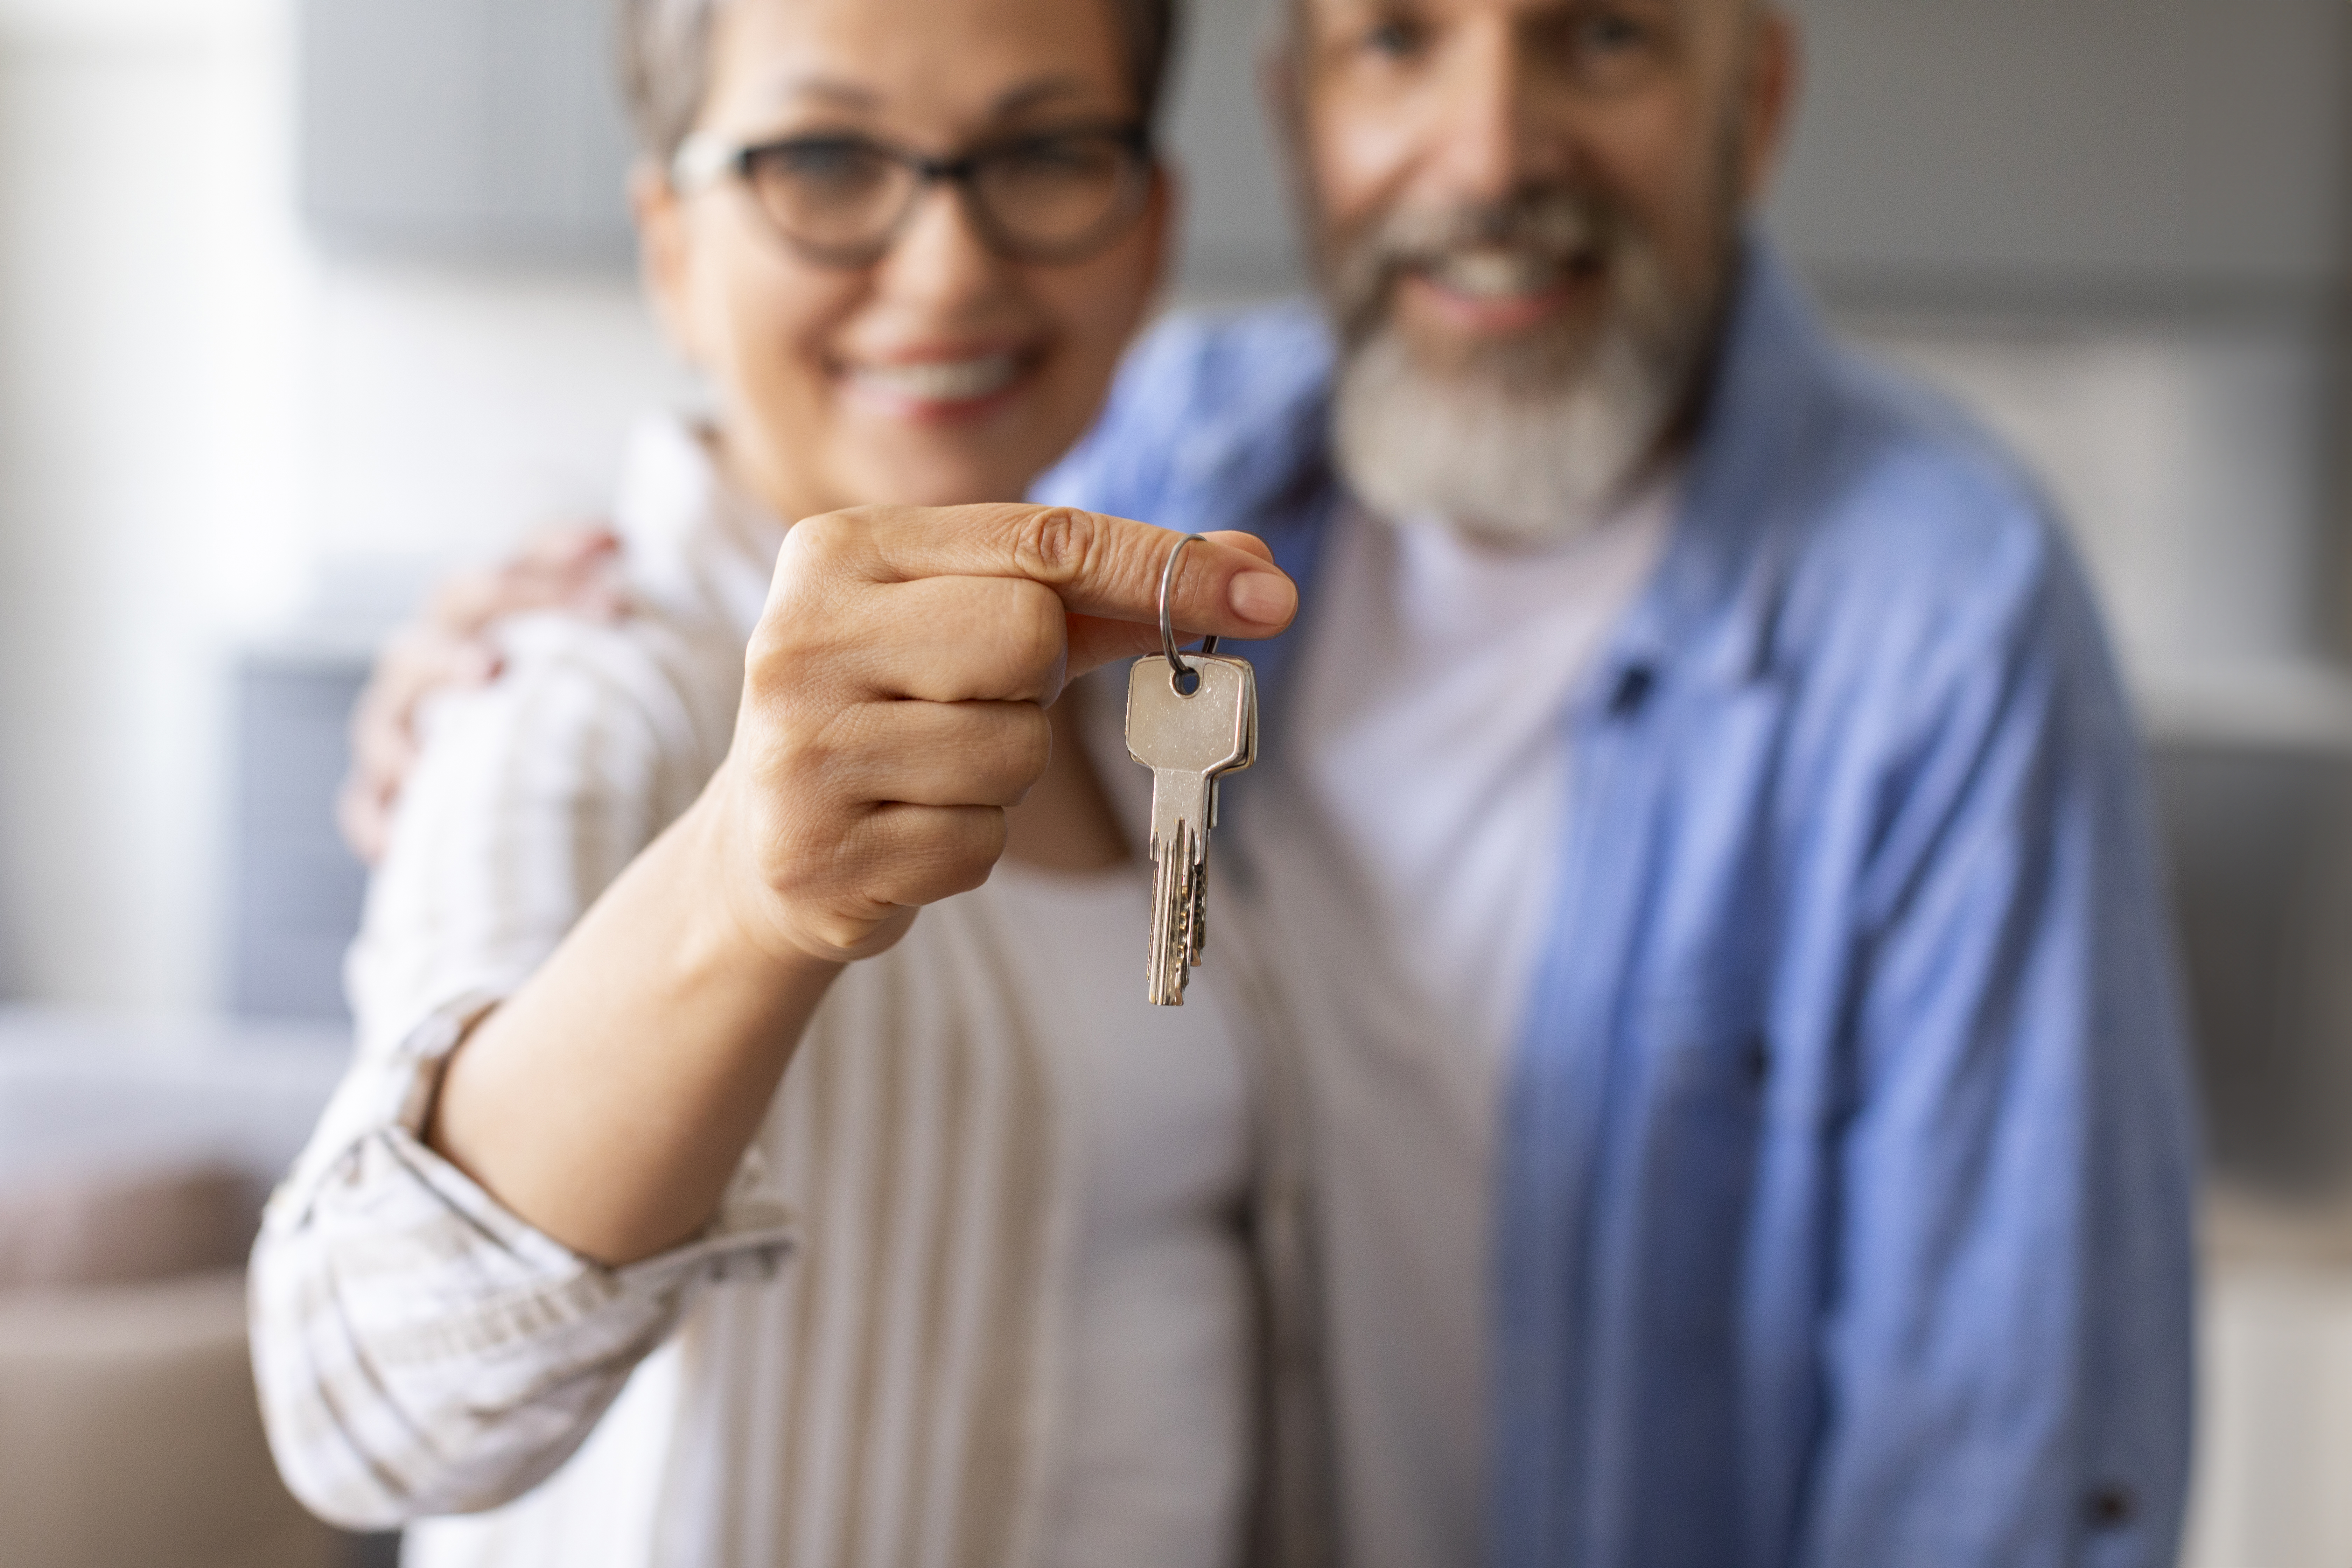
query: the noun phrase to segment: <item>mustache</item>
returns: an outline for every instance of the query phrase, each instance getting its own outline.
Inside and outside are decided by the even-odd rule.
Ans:
[[[1608,258],[1624,242],[1629,226],[1614,204],[1563,186],[1523,192],[1503,201],[1443,208],[1401,207],[1385,215],[1346,244],[1330,268],[1330,293],[1349,331],[1370,326],[1381,311],[1389,290],[1400,275],[1427,268],[1463,250],[1509,249],[1562,267]]]

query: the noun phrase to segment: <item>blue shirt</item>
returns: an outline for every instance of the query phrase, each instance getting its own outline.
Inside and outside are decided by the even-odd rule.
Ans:
[[[1684,510],[1657,575],[1559,722],[1573,777],[1549,926],[1509,1078],[1496,1187],[1490,1554],[1504,1568],[1902,1568],[2171,1563],[2178,1545],[2191,1425],[2196,1137],[2165,910],[2135,736],[2084,579],[2034,487],[1949,408],[1837,350],[1768,253],[1750,247],[1685,478]],[[1339,495],[1327,445],[1332,344],[1312,309],[1292,305],[1164,325],[1132,357],[1099,426],[1040,493],[1178,529],[1249,528],[1301,582],[1312,617],[1317,552]],[[1266,691],[1267,764],[1280,766],[1281,692],[1298,628],[1253,651]]]

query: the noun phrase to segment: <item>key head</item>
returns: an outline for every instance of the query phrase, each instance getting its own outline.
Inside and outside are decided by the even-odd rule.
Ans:
[[[1138,660],[1130,671],[1126,735],[1131,758],[1144,766],[1213,775],[1247,767],[1255,759],[1257,725],[1255,670],[1246,661],[1225,657],[1192,655],[1186,660],[1199,675],[1198,686],[1188,697],[1163,657],[1154,655]]]

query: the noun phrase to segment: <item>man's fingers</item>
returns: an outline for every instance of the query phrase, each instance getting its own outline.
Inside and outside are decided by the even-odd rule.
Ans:
[[[1161,575],[1181,535],[1144,523],[1072,509],[996,503],[945,509],[863,508],[808,520],[791,531],[782,571],[810,569],[846,573],[873,581],[908,582],[934,576],[1007,576],[1026,578],[1053,589],[1071,614],[1157,628]],[[1270,637],[1286,626],[1297,609],[1297,590],[1260,547],[1246,547],[1226,533],[1186,548],[1171,587],[1171,611],[1177,626],[1193,634],[1250,638]]]
[[[578,571],[583,569],[601,570],[620,550],[618,535],[607,528],[592,524],[574,528],[552,529],[542,531],[527,540],[518,562],[556,572]]]
[[[433,592],[426,607],[427,623],[442,634],[457,637],[472,637],[502,611],[503,603],[510,596],[498,572],[471,571],[456,574],[441,582]]]
[[[346,777],[338,792],[335,805],[336,823],[346,845],[363,865],[373,867],[380,860],[388,847],[392,802],[381,795],[373,783],[356,771]]]
[[[385,690],[385,677],[380,672],[355,704],[350,729],[350,764],[336,801],[337,823],[347,844],[364,864],[375,865],[388,847],[392,812],[415,752],[407,708]]]
[[[373,783],[377,794],[387,798],[396,795],[415,758],[414,731],[407,714],[384,705],[367,703],[358,711],[352,731],[352,764],[354,774]]]
[[[387,644],[361,702],[354,729],[364,731],[389,726],[405,737],[413,727],[415,715],[426,699],[444,689],[477,686],[495,677],[499,668],[499,651],[483,638],[453,636],[430,626],[398,634]]]
[[[478,685],[494,677],[498,668],[497,651],[480,641],[456,637],[426,626],[398,634],[385,646],[371,679],[355,704],[350,725],[351,770],[338,799],[338,819],[347,843],[362,860],[373,864],[386,847],[392,810],[416,760],[415,717],[425,700],[439,690]]]
[[[627,601],[614,565],[615,558],[611,551],[599,551],[581,557],[544,560],[525,558],[506,568],[500,574],[499,599],[492,617],[540,610],[551,610],[607,621],[618,620],[627,613]]]
[[[608,529],[584,528],[545,531],[531,538],[514,557],[491,569],[457,574],[438,586],[428,606],[428,619],[445,633],[462,637],[474,637],[500,617],[542,610],[555,610],[610,620],[626,614],[626,600],[614,574],[621,543]]]
[[[531,538],[516,556],[497,569],[459,574],[443,582],[428,603],[425,623],[399,633],[386,645],[352,717],[352,770],[338,797],[338,819],[347,842],[365,862],[379,858],[387,840],[392,812],[416,757],[414,730],[417,710],[438,691],[482,684],[498,675],[501,660],[486,630],[503,616],[551,608],[613,620],[626,613],[626,603],[613,573],[621,542],[609,529],[589,526],[544,531]]]

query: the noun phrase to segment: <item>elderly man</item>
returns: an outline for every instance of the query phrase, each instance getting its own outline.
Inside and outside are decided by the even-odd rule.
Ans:
[[[1263,650],[1266,767],[1237,789],[1220,858],[1294,1031],[1311,1164],[1339,1561],[1376,1568],[1473,1563],[1612,1568],[2169,1563],[2187,1478],[2193,1123],[2134,738],[2081,576],[2031,485],[1947,410],[1838,353],[1749,225],[1792,97],[1790,25],[1749,0],[1295,0],[1269,80],[1296,147],[1323,305],[1171,321],[1136,354],[1103,420],[1046,495],[1179,529],[1250,528],[1306,587],[1300,624]]]

